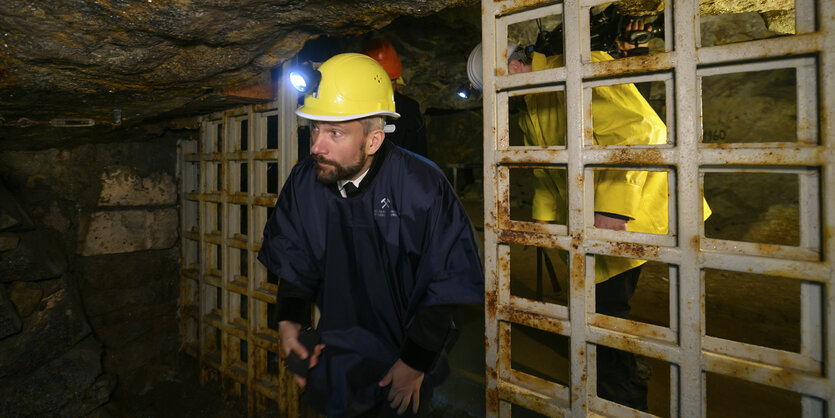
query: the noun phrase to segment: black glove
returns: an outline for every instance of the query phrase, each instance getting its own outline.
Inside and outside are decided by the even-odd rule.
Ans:
[[[301,359],[294,351],[291,351],[287,358],[286,368],[295,374],[306,379],[309,368],[310,359],[314,352],[315,347],[320,343],[321,338],[317,331],[310,327],[306,327],[299,331],[298,341],[306,348],[308,355],[305,359]]]

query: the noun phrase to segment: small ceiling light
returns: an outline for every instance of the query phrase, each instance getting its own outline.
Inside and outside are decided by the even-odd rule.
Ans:
[[[318,70],[314,70],[311,63],[309,61],[305,61],[298,66],[292,69],[289,74],[289,79],[292,86],[298,91],[302,93],[306,93],[314,90],[321,79],[321,74]]]

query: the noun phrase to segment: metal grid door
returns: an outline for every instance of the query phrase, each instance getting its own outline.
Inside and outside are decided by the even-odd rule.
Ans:
[[[573,415],[652,416],[597,397],[595,355],[599,344],[669,363],[669,416],[706,416],[711,397],[706,388],[706,376],[727,376],[798,395],[803,416],[835,416],[834,367],[828,342],[835,334],[833,271],[835,224],[835,98],[835,1],[796,1],[796,34],[741,43],[702,47],[698,0],[669,1],[663,16],[667,28],[663,52],[613,61],[590,62],[590,8],[608,2],[591,0],[567,0],[563,3],[483,0],[484,132],[486,318],[486,408],[488,416],[509,416],[518,407],[549,416]],[[707,334],[705,322],[705,273],[711,269],[771,276],[799,284],[800,340],[798,352],[758,346]],[[796,76],[796,141],[716,144],[704,140],[701,94],[703,82],[716,75],[788,69]],[[705,178],[715,174],[777,173],[795,176],[799,204],[799,241],[791,244],[765,244],[706,237],[702,201]],[[660,235],[594,229],[592,214],[593,177],[600,168],[668,172],[669,208],[669,233]],[[645,81],[663,83],[666,91],[666,145],[605,147],[592,145],[591,89],[598,86]],[[607,255],[660,262],[669,266],[669,319],[664,326],[596,314],[594,307],[594,255]],[[562,225],[511,220],[510,173],[513,169],[537,167],[564,170],[567,181],[567,221]],[[569,286],[567,306],[521,297],[510,292],[511,245],[567,250]],[[507,104],[517,95],[559,91],[565,96],[566,144],[562,147],[514,147],[509,144],[512,127]],[[551,15],[561,16],[564,32],[564,67],[509,76],[507,58],[508,28],[517,23]],[[536,376],[535,370],[518,370],[512,365],[511,328],[521,326],[567,338],[569,377],[563,384]]]
[[[249,416],[266,408],[286,416],[298,416],[297,390],[280,357],[275,308],[278,278],[268,272],[256,258],[265,224],[273,210],[280,188],[297,158],[296,123],[296,95],[280,87],[277,102],[248,106],[203,117],[199,140],[181,142],[181,215],[182,235],[180,318],[184,352],[199,359],[202,382],[220,380],[224,393],[247,399]]]

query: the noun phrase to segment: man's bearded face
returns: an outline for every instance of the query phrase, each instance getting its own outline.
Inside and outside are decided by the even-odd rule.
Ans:
[[[313,159],[318,163],[315,167],[318,180],[324,183],[329,184],[335,183],[340,180],[346,180],[351,179],[359,175],[365,164],[367,157],[364,146],[360,146],[358,150],[358,155],[355,161],[346,165],[343,165],[335,161],[328,159],[320,154],[314,154]]]
[[[334,183],[340,180],[351,180],[358,176],[367,166],[368,156],[366,151],[367,139],[362,125],[359,121],[336,122],[329,122],[317,121],[312,125],[311,137],[313,144],[311,151],[316,162],[315,166],[317,177],[321,182],[328,184]]]

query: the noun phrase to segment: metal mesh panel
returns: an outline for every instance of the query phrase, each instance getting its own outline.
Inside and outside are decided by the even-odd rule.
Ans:
[[[513,1],[483,1],[484,129],[487,414],[495,417],[533,411],[548,416],[569,415],[651,416],[597,396],[596,356],[602,346],[639,354],[659,366],[669,383],[660,392],[669,397],[664,416],[707,416],[708,405],[722,400],[723,394],[711,388],[716,384],[752,385],[763,401],[774,395],[797,400],[803,416],[833,416],[833,363],[824,345],[835,333],[832,230],[835,211],[835,139],[832,128],[835,82],[822,74],[834,74],[835,4],[825,1],[796,1],[796,35],[721,45],[701,46],[697,0],[669,2],[662,18],[667,29],[660,53],[611,61],[590,62],[590,10],[608,1],[566,1],[560,4]],[[705,232],[702,203],[706,181],[723,176],[779,175],[797,196],[796,231],[769,241],[754,237],[736,238]],[[751,132],[755,139],[739,143],[724,142],[729,133],[705,129],[705,119],[729,117],[725,114],[703,114],[702,92],[715,77],[744,77],[765,72],[778,77],[793,77],[796,116],[789,123],[794,135],[783,137]],[[799,336],[796,343],[769,343],[708,332],[710,313],[706,316],[706,291],[717,279],[744,281],[747,273],[755,285],[790,290],[797,303]],[[603,169],[666,172],[669,195],[669,233],[655,235],[593,228],[594,177]],[[627,83],[654,83],[663,94],[655,109],[668,127],[667,143],[648,146],[598,146],[593,144],[592,88]],[[667,280],[669,319],[650,323],[595,313],[594,263],[599,254],[645,260]],[[554,69],[509,75],[506,48],[509,33],[516,34],[518,23],[547,16],[563,23],[565,64]],[[513,140],[509,105],[517,96],[542,93],[565,95],[565,146],[526,147]],[[565,173],[568,209],[566,222],[527,222],[515,213],[512,173],[543,167]],[[563,301],[514,283],[511,269],[522,245],[567,252],[569,281]],[[518,328],[546,334],[537,341],[567,339],[568,379],[549,378],[554,360],[520,362],[513,352]]]
[[[283,183],[298,154],[296,148],[295,96],[283,90],[280,102],[235,109],[203,118],[199,140],[181,142],[182,192],[181,196],[182,258],[180,313],[184,352],[200,359],[201,380],[219,380],[225,393],[246,398],[250,415],[266,408],[286,416],[298,416],[297,387],[284,367],[284,358],[280,356],[275,310],[277,284],[256,258],[268,216],[277,199],[279,185]]]

